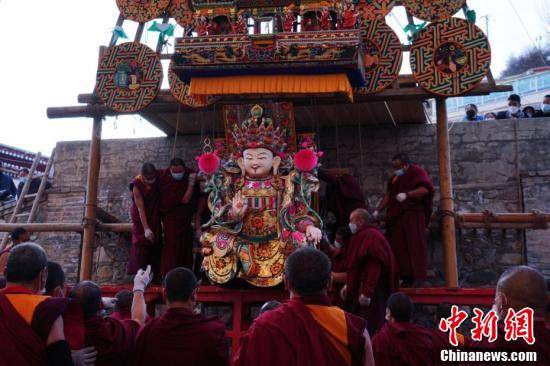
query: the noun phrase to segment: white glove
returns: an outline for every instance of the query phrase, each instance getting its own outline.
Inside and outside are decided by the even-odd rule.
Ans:
[[[396,196],[396,200],[399,202],[404,202],[407,198],[408,197],[406,193],[400,193]]]
[[[375,220],[377,220],[379,216],[379,211],[377,210],[375,210],[372,215]]]
[[[151,229],[147,228],[149,229],[145,229],[144,234],[147,240],[153,242],[155,237]]]
[[[369,297],[364,296],[366,295],[361,294],[359,297],[358,301],[361,307],[362,306],[369,306],[371,302],[371,298]]]
[[[345,284],[340,291],[340,296],[342,300],[346,300],[346,293],[347,289]]]
[[[152,266],[148,265],[146,270],[139,269],[137,273],[134,278],[134,284],[133,291],[140,291],[144,292],[146,287],[151,282],[152,276],[151,271],[151,267]]]
[[[112,309],[114,308],[117,301],[117,298],[111,297],[102,297],[102,303],[104,308],[107,309]]]
[[[75,366],[91,366],[95,365],[95,362],[97,358],[97,350],[93,347],[86,347],[75,351],[71,351],[71,355],[73,362]]]

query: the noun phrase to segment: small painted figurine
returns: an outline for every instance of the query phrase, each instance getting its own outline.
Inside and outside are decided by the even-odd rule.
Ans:
[[[332,29],[332,21],[330,13],[327,7],[323,7],[320,17],[318,19],[319,24],[321,30],[328,30]]]
[[[289,32],[293,32],[296,19],[294,12],[290,7],[285,8],[285,12],[283,24],[283,31],[288,33]]]

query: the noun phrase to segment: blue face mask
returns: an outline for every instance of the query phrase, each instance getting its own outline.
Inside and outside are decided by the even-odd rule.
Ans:
[[[550,104],[548,104],[542,103],[541,106],[541,111],[546,114],[546,113],[550,113]]]
[[[396,170],[395,169],[394,174],[399,177],[404,175],[405,173],[404,169],[398,169],[400,170]]]
[[[184,173],[175,173],[171,172],[171,174],[174,180],[179,181],[183,179],[184,175]]]

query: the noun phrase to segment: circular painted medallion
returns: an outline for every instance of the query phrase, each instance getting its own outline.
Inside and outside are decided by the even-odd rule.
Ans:
[[[420,19],[428,21],[437,21],[449,18],[461,9],[467,1],[465,0],[402,0],[402,3],[410,14]]]
[[[177,101],[185,105],[196,108],[205,107],[214,103],[222,97],[213,95],[205,96],[193,96],[189,95],[190,85],[182,81],[178,76],[172,69],[173,61],[171,61],[168,72],[169,84],[171,93]]]
[[[146,22],[160,17],[167,8],[171,0],[116,0],[117,5],[124,18],[138,22]]]
[[[430,24],[420,32],[414,41],[410,51],[411,67],[414,78],[423,88],[435,94],[447,96],[456,96],[467,92],[474,88],[485,77],[489,70],[491,61],[491,55],[490,46],[487,38],[477,26],[462,19],[456,18],[450,18],[444,21]]]
[[[153,101],[159,91],[162,80],[162,65],[156,53],[145,45],[133,42],[128,42],[116,46],[110,47],[101,58],[97,72],[96,85],[96,90],[101,101],[109,108],[118,112],[127,113],[132,113],[144,108]]]
[[[355,88],[354,92],[359,93],[375,93],[381,91],[391,85],[394,80],[398,77],[401,66],[402,58],[402,47],[399,38],[391,28],[382,19],[369,19],[364,22],[361,29],[363,40],[363,61],[365,69],[365,83],[363,87]]]
[[[186,28],[193,24],[193,12],[190,7],[188,0],[171,0],[168,8],[168,12],[170,16],[174,18],[178,24],[184,28]]]

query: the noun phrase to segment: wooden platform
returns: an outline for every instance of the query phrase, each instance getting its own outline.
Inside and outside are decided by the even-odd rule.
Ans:
[[[283,289],[226,289],[216,286],[200,286],[198,293],[198,301],[206,305],[217,306],[228,305],[232,307],[232,317],[231,324],[227,332],[227,336],[231,341],[232,352],[236,351],[242,337],[251,324],[253,316],[258,307],[270,300],[283,300],[288,298],[288,292]],[[440,288],[404,288],[399,290],[408,293],[416,304],[431,305],[436,305],[443,302],[460,305],[492,306],[495,292],[494,288],[460,288],[456,289]],[[145,298],[148,305],[148,311],[150,315],[154,314],[155,305],[163,303],[162,288],[157,285],[149,287],[146,291]],[[123,288],[132,289],[128,286],[116,286],[102,286],[102,296],[113,296]]]

